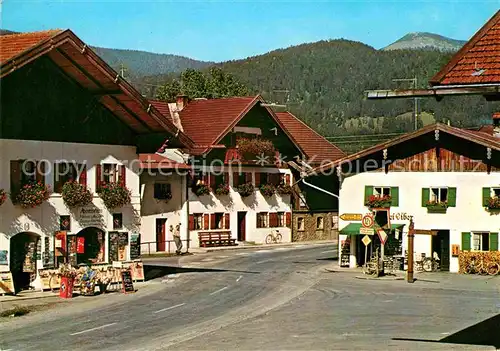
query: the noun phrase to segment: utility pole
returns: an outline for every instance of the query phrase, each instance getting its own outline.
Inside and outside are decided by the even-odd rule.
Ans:
[[[414,130],[418,130],[418,98],[414,97]],[[417,78],[416,76],[413,78],[401,78],[391,80],[394,82],[412,82],[412,87],[413,89],[417,89]]]
[[[125,71],[127,71],[127,69],[123,63],[121,63],[120,66],[120,75],[122,79],[125,79]]]
[[[414,245],[414,240],[415,232],[413,219],[410,219],[409,229],[408,234],[408,261],[407,278],[407,282],[410,283],[414,283],[413,273],[414,273],[413,261],[414,259],[413,255]]]

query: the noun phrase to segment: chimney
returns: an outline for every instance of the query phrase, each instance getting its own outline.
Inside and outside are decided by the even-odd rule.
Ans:
[[[177,95],[176,100],[177,109],[178,111],[182,111],[185,106],[187,106],[189,100],[187,95],[178,94],[180,95]]]
[[[498,112],[493,114],[493,135],[498,138],[500,138],[500,113]]]

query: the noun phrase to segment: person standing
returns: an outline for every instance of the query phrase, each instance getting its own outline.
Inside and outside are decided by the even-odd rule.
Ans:
[[[181,223],[177,224],[173,233],[173,238],[177,248],[176,252],[178,256],[179,255],[181,254],[182,246],[182,242],[180,236],[180,224]]]

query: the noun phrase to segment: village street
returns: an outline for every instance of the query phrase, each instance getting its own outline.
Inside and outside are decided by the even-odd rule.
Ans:
[[[263,250],[241,250],[218,252],[183,258],[173,278],[156,280],[136,293],[128,295],[112,294],[94,304],[90,301],[82,304],[63,305],[19,318],[1,321],[0,327],[0,350],[152,350],[159,349],[198,350],[243,349],[247,350],[310,349],[447,349],[455,348],[475,350],[500,348],[498,333],[494,333],[500,321],[500,279],[495,278],[436,273],[417,276],[418,280],[412,285],[402,280],[368,280],[356,279],[360,272],[336,271],[336,245],[298,245],[294,247]],[[447,344],[438,340],[459,343],[464,340],[473,345]],[[465,329],[482,322],[475,331]],[[159,259],[155,264],[166,264]]]

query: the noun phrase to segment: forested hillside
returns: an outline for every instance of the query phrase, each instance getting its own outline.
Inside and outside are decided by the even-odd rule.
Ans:
[[[324,135],[361,134],[403,132],[412,131],[413,123],[409,114],[403,118],[393,118],[413,110],[413,99],[368,101],[364,99],[364,91],[369,89],[410,88],[410,83],[393,83],[392,79],[418,77],[418,87],[426,87],[428,81],[450,58],[452,54],[433,50],[406,50],[380,51],[358,42],[343,40],[331,40],[296,46],[241,60],[227,62],[216,65],[226,72],[232,74],[255,93],[260,93],[271,102],[284,103],[288,95],[275,90],[289,90],[287,106],[289,110]],[[499,104],[489,103],[479,96],[467,97],[446,97],[439,103],[429,98],[419,100],[419,110],[426,113],[427,121],[449,121],[456,126],[474,126],[490,121],[492,112],[499,108]],[[174,76],[155,76],[143,78],[142,82],[159,82],[170,81]],[[149,95],[155,95],[155,90],[142,90]],[[376,121],[372,117],[386,117]]]

